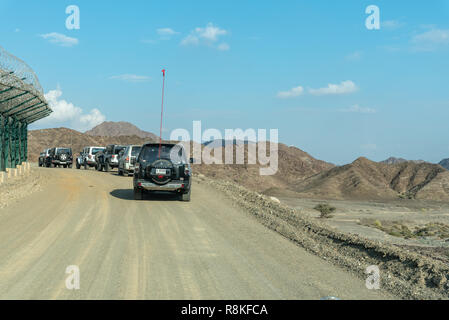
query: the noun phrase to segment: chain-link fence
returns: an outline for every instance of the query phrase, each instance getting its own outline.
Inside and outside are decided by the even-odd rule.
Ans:
[[[13,168],[27,160],[27,129],[29,124],[48,116],[52,111],[48,106],[44,96],[42,88],[35,73],[27,64],[0,47],[0,171],[3,171],[7,168]]]
[[[6,51],[5,49],[0,46],[0,70],[8,72],[13,72],[17,79],[22,79],[23,84],[27,84],[32,86],[41,94],[43,94],[43,90],[35,73],[25,62]],[[15,81],[15,79],[9,78],[4,79],[2,77],[0,81],[13,81],[9,84],[16,85],[21,85]]]

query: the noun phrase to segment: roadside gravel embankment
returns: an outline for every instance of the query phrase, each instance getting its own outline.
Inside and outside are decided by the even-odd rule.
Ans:
[[[32,165],[31,171],[28,173],[17,177],[7,178],[4,182],[0,184],[0,208],[4,208],[21,199],[37,191],[41,190],[43,184],[49,181],[43,175],[43,171],[36,170]]]
[[[196,180],[209,185],[221,191],[235,203],[256,217],[261,223],[318,256],[336,265],[343,267],[363,279],[367,279],[366,268],[372,265],[378,266],[380,270],[381,287],[404,299],[449,299],[449,267],[441,262],[396,246],[366,239],[354,234],[346,234],[336,231],[317,219],[307,217],[299,211],[278,203],[267,197],[230,182],[210,179],[200,174],[196,176]]]

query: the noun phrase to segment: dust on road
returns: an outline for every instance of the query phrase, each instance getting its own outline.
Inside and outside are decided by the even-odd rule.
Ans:
[[[342,299],[390,299],[394,297],[383,291],[368,290],[361,279],[308,252],[259,223],[254,217],[233,205],[228,198],[206,185],[194,183],[191,203],[181,202],[171,195],[148,196],[144,201],[133,201],[131,178],[120,177],[115,174],[81,170],[47,169],[41,168],[41,173],[52,181],[39,191],[0,211],[0,299],[319,299],[325,296],[336,296]],[[80,268],[80,290],[67,290],[66,285],[66,267],[74,264]]]

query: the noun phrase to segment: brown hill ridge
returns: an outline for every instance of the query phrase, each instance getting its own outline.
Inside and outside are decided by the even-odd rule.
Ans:
[[[389,164],[397,164],[406,162],[411,161],[409,162],[422,163],[426,161],[422,160],[407,160],[403,158],[389,157],[391,158],[389,158],[385,160],[380,162],[380,163]]]
[[[28,132],[28,156],[30,161],[37,162],[39,155],[44,149],[52,147],[68,147],[72,148],[74,155],[78,155],[82,148],[89,146],[105,146],[111,144],[119,144],[123,145],[134,144],[142,144],[148,140],[148,139],[135,136],[126,136],[108,137],[92,136],[67,128],[57,128],[53,129],[35,130]]]
[[[245,164],[215,165],[207,165],[203,164],[194,166],[194,170],[211,177],[233,181],[250,189],[255,191],[274,195],[280,193],[284,194],[286,190],[291,189],[291,186],[297,184],[304,179],[320,172],[328,170],[334,167],[334,165],[314,158],[307,153],[295,147],[289,147],[283,144],[278,144],[278,170],[276,174],[271,176],[261,176],[259,170],[261,166],[258,164],[252,165],[248,163],[248,146],[245,146]],[[224,160],[225,148],[220,146],[212,149],[221,149],[224,164]],[[235,158],[235,145],[234,147],[234,160]]]
[[[334,165],[316,159],[300,149],[279,144],[279,170],[277,174],[273,176],[260,176],[259,171],[260,165],[208,165],[202,164],[194,165],[193,171],[215,178],[233,181],[259,192],[264,192],[268,190],[284,190],[310,176],[334,167]],[[35,130],[29,132],[29,155],[30,161],[36,162],[40,153],[46,148],[57,146],[66,147],[71,147],[76,156],[84,146],[105,146],[109,144],[142,144],[150,139],[136,136],[117,136],[113,137],[95,136],[65,128],[55,129]],[[245,163],[247,163],[247,149],[245,149]],[[206,146],[200,146],[204,149]],[[223,149],[222,154],[225,154]]]
[[[237,165],[210,165],[200,164],[194,165],[194,171],[213,178],[233,181],[255,191],[271,195],[280,196],[304,197],[319,199],[341,199],[380,200],[404,198],[449,201],[449,172],[439,165],[427,163],[406,162],[394,164],[378,163],[364,158],[360,158],[348,165],[336,167],[332,164],[316,159],[299,148],[278,144],[279,171],[273,176],[260,176],[259,171],[260,166],[247,164]],[[71,147],[76,155],[85,145],[104,146],[111,144],[142,144],[152,139],[135,136],[94,136],[65,128],[29,131],[29,159],[36,162],[40,152],[46,148],[56,146]],[[247,163],[248,154],[246,145],[245,150],[245,163]],[[223,147],[218,146],[213,149],[222,148],[223,158],[225,153]]]
[[[387,164],[374,162],[365,158],[360,158],[352,163],[344,166],[334,168],[328,171],[320,173],[305,180],[293,190],[301,196],[314,198],[341,199],[380,200],[403,198],[412,198],[445,201],[449,200],[449,172],[437,164],[408,162],[393,164]]]
[[[90,130],[85,132],[85,134],[93,136],[113,137],[122,136],[136,136],[140,138],[146,138],[152,141],[157,141],[159,137],[152,133],[144,131],[140,129],[134,125],[128,122],[104,122]]]

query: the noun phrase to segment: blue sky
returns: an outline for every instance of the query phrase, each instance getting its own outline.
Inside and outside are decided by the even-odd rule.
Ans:
[[[437,162],[449,156],[449,1],[323,1],[106,1],[10,1],[0,0],[0,45],[29,64],[36,72],[47,96],[58,111],[52,117],[33,124],[31,129],[63,126],[84,130],[105,119],[109,121],[129,121],[146,130],[158,133],[161,92],[161,68],[167,68],[165,134],[176,128],[192,129],[192,120],[201,120],[203,127],[223,130],[227,128],[278,128],[280,142],[298,147],[321,159],[339,164],[351,162],[361,155],[377,161],[393,156]],[[377,5],[380,10],[381,30],[368,30],[365,26],[367,5]],[[77,5],[80,10],[80,30],[66,29],[67,5]]]

